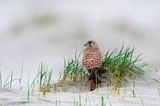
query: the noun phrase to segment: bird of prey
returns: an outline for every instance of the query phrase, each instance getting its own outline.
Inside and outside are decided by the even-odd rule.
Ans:
[[[85,47],[83,57],[83,61],[82,59],[83,64],[86,68],[89,73],[90,91],[91,89],[91,91],[96,89],[97,85],[97,84],[101,82],[99,78],[99,73],[101,65],[102,65],[103,59],[101,52],[96,42],[94,41],[89,41],[84,45]]]

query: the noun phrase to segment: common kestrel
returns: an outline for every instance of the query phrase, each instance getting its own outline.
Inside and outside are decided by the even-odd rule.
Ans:
[[[96,42],[94,41],[89,41],[83,46],[87,47],[84,49],[83,60],[83,62],[82,60],[84,66],[85,66],[88,71],[90,75],[89,74],[90,89],[91,91],[96,89],[97,83],[99,83],[100,82],[99,75],[100,68],[102,64],[103,60],[101,52]]]

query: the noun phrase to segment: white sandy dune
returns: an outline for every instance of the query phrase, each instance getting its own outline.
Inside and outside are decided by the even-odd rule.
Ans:
[[[34,106],[38,106],[36,105],[45,106],[73,106],[77,105],[76,106],[81,104],[83,106],[101,106],[102,100],[102,95],[104,98],[104,103],[108,106],[144,106],[159,106],[160,104],[160,98],[158,95],[158,88],[156,87],[135,87],[136,97],[133,97],[132,92],[132,88],[127,88],[127,91],[126,89],[127,94],[125,96],[124,91],[124,89],[121,89],[121,96],[115,97],[110,94],[108,94],[108,89],[106,88],[102,88],[97,91],[84,93],[79,94],[67,93],[62,93],[64,92],[58,93],[50,93],[45,97],[41,96],[43,95],[38,94],[30,97],[30,101],[27,100],[27,94],[24,92],[19,91],[15,90],[5,89],[0,89],[0,106],[29,106],[27,105]]]
[[[27,97],[27,92],[22,91],[14,89],[1,88],[0,91],[0,106],[49,106],[160,106],[160,76],[160,72],[158,71],[154,71],[150,70],[145,72],[145,74],[135,81],[135,87],[131,86],[133,85],[131,84],[125,87],[120,88],[120,96],[113,96],[113,92],[112,87],[110,87],[100,88],[92,92],[78,93],[61,92],[57,93],[48,93],[45,97],[41,94],[43,93],[36,92],[34,95],[30,96],[30,100],[28,102]],[[135,93],[135,98],[133,95],[133,90]],[[102,101],[102,96],[104,100],[104,102],[102,102]]]

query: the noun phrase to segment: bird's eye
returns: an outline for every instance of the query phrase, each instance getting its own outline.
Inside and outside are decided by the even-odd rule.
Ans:
[[[95,42],[91,42],[92,46],[94,43]]]
[[[94,42],[93,41],[89,41],[89,44],[93,44]]]

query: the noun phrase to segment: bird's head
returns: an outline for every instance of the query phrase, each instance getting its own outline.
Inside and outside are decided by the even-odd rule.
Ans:
[[[89,47],[97,47],[97,43],[95,41],[89,40],[91,41],[87,41],[84,45],[84,46]]]

